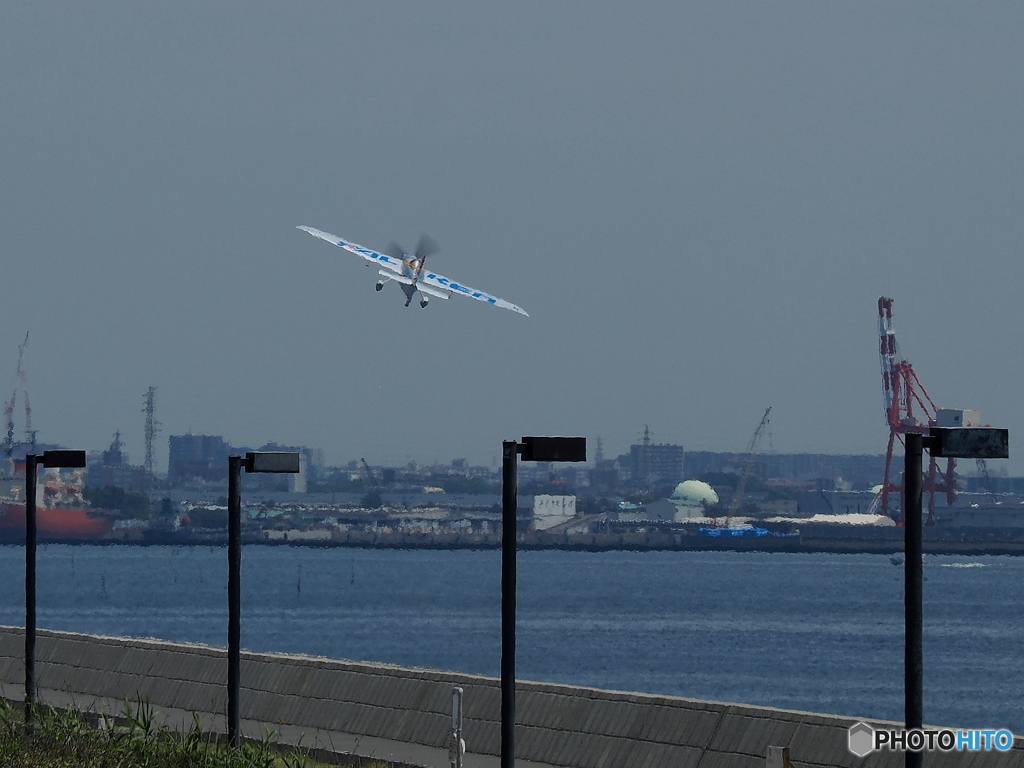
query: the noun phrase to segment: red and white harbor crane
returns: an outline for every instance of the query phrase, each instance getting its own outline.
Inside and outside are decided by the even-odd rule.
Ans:
[[[882,514],[889,515],[889,494],[899,492],[901,497],[899,526],[905,523],[903,497],[905,485],[901,474],[897,482],[892,471],[893,449],[897,439],[902,444],[906,433],[927,434],[931,426],[936,426],[939,410],[919,379],[911,364],[900,355],[892,322],[892,298],[882,297],[878,301],[878,322],[880,341],[880,357],[885,411],[889,432],[883,484],[879,492]],[[934,525],[935,495],[944,493],[948,504],[953,504],[956,499],[954,471],[955,459],[947,459],[945,470],[941,471],[935,458],[930,456],[922,487],[928,498],[928,525]]]

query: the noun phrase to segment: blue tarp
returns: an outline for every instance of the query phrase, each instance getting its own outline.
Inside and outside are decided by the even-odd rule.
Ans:
[[[721,537],[735,537],[739,536],[752,537],[760,537],[773,535],[767,529],[759,528],[699,528],[698,532],[703,535]]]

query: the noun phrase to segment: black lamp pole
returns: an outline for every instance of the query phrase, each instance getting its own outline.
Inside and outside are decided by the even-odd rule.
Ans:
[[[905,601],[905,722],[907,730],[920,729],[923,724],[923,558],[922,535],[922,469],[923,435],[916,433],[906,433],[905,438],[904,498],[906,508],[904,517]],[[906,768],[922,768],[924,752],[906,750],[905,755]]]
[[[230,747],[239,747],[241,738],[240,723],[240,598],[241,540],[240,476],[243,458],[237,455],[228,457],[228,693],[227,697],[228,739]]]
[[[36,568],[37,546],[37,480],[38,466],[58,468],[84,468],[86,464],[85,450],[45,450],[42,455],[26,454],[26,523],[25,628],[25,676],[24,715],[26,728],[31,728],[37,697],[37,687],[35,671],[36,649]]]
[[[299,454],[295,452],[247,452],[245,456],[228,456],[228,675],[227,706],[228,741],[230,747],[239,747],[241,742],[240,705],[240,644],[241,626],[240,619],[241,601],[240,594],[241,574],[241,512],[240,485],[241,471],[263,473],[297,473],[301,470]]]
[[[521,441],[502,441],[502,540],[501,619],[501,683],[500,768],[515,768],[515,676],[516,608],[517,468],[519,455],[525,461],[561,462],[567,461],[580,462],[586,460],[586,439],[581,437],[523,437]]]
[[[520,446],[517,441],[503,441],[502,483],[502,557],[501,580],[501,746],[501,768],[514,768],[515,750],[515,694],[516,588],[517,572],[516,568],[517,458]]]
[[[37,488],[37,455],[29,454],[26,458],[26,550],[25,603],[26,607],[25,628],[25,672],[24,717],[26,726],[30,726],[33,720],[36,701],[35,659],[36,653],[36,576],[37,530],[36,500]]]
[[[922,482],[923,451],[926,446],[933,458],[970,458],[979,459],[1008,458],[1008,429],[986,427],[945,427],[931,426],[927,435],[907,432],[905,439],[904,498],[905,596],[905,722],[907,731],[923,728],[923,599]],[[909,768],[923,768],[924,752],[907,750],[905,754],[905,765]]]

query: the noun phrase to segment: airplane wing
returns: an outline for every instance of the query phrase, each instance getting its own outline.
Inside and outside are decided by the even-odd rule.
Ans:
[[[420,285],[426,284],[457,294],[483,301],[498,307],[504,308],[529,317],[527,312],[520,307],[509,302],[473,288],[466,286],[448,278],[433,272],[425,272],[419,281]]]
[[[301,225],[297,228],[357,255],[361,256],[368,261],[379,264],[396,273],[401,274],[403,262],[390,256],[377,252],[354,243],[349,242],[337,236],[312,227]]]

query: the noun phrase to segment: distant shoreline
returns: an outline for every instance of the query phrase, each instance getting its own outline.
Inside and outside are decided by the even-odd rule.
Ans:
[[[899,555],[904,551],[900,529],[889,529],[886,536],[856,537],[845,531],[835,536],[810,535],[755,537],[740,536],[723,538],[677,533],[646,533],[551,535],[536,531],[521,535],[516,548],[521,551],[550,550],[592,552],[621,551],[712,551],[866,554]],[[465,550],[498,549],[501,545],[500,534],[418,534],[333,531],[330,536],[314,536],[309,532],[293,532],[292,536],[269,539],[262,535],[248,534],[242,537],[244,545],[331,548]],[[186,534],[170,534],[97,539],[39,539],[40,544],[111,546],[226,546],[226,533],[215,531]],[[929,537],[926,533],[923,543],[924,553],[934,555],[1024,555],[1024,538],[1000,540],[976,538]],[[23,542],[11,538],[0,543],[6,546],[23,546]]]

